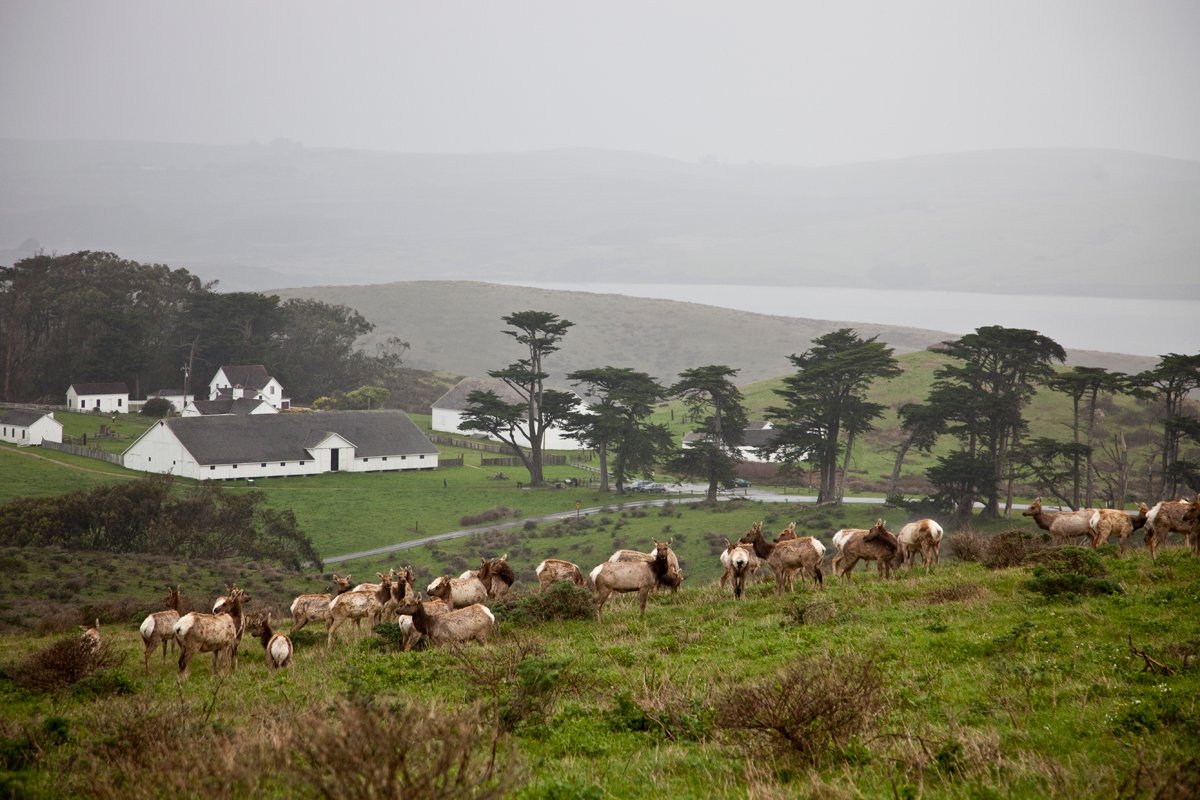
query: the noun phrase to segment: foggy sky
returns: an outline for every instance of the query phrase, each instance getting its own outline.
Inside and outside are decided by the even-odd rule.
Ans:
[[[520,151],[562,147],[595,147],[657,154],[688,160],[820,165],[955,151],[1018,147],[1101,147],[1200,160],[1200,3],[1195,0],[968,0],[881,2],[581,0],[451,2],[171,2],[0,0],[0,138],[111,139],[228,144],[289,138],[310,146],[434,153]]]

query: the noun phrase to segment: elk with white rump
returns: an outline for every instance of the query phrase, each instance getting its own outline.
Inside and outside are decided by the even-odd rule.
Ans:
[[[198,653],[213,652],[213,675],[217,672],[220,661],[224,660],[229,670],[236,670],[237,652],[245,627],[245,621],[242,609],[248,598],[240,588],[233,587],[228,589],[222,613],[216,614],[191,612],[180,618],[173,628],[174,635],[181,649],[179,660],[180,677],[187,679],[189,662]]]
[[[264,649],[266,663],[271,673],[280,668],[285,668],[290,665],[294,650],[290,638],[282,633],[275,633],[270,626],[270,614],[268,614],[251,625],[250,632],[259,639]]]
[[[166,610],[154,612],[147,616],[141,625],[139,631],[144,644],[144,660],[146,672],[150,671],[150,656],[161,641],[163,659],[165,660],[169,641],[173,651],[176,646],[173,628],[180,618],[181,601],[178,586],[172,588],[165,601]]]
[[[670,568],[670,540],[663,542],[655,542],[655,557],[651,560],[615,560],[611,558],[594,568],[591,573],[591,579],[597,590],[596,607],[596,621],[600,624],[602,607],[613,592],[621,593],[638,592],[640,615],[644,616],[646,601],[651,590],[660,585],[674,590],[683,578]]]

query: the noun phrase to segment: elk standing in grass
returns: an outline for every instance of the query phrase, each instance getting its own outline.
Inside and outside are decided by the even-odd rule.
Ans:
[[[100,626],[100,622],[97,617],[94,622],[93,626],[81,626],[80,640],[86,646],[87,650],[94,654],[98,652],[101,646]]]
[[[936,565],[940,564],[940,546],[943,536],[943,528],[933,519],[922,519],[904,525],[896,536],[899,546],[899,564],[908,563],[910,574],[915,566],[915,557],[918,552],[921,556],[926,575],[929,573],[931,564]]]
[[[1135,515],[1131,515],[1120,509],[1095,509],[1089,520],[1089,526],[1092,532],[1092,547],[1096,548],[1105,543],[1113,536],[1117,536],[1119,543],[1119,552],[1122,556],[1125,550],[1128,537],[1137,529],[1143,526],[1148,518],[1149,508],[1145,503],[1139,503],[1139,512]]]
[[[1156,558],[1158,548],[1166,544],[1169,533],[1173,532],[1182,533],[1195,555],[1200,555],[1200,536],[1196,532],[1192,520],[1184,520],[1190,514],[1200,515],[1200,505],[1200,494],[1192,501],[1184,500],[1162,501],[1158,503],[1149,511],[1145,525],[1146,530],[1145,541],[1151,552],[1152,558]]]
[[[733,543],[726,537],[725,542],[726,546],[719,557],[725,570],[718,584],[723,588],[727,580],[732,579],[735,599],[741,599],[744,593],[746,577],[751,573],[752,560],[761,564],[761,560],[754,554],[751,546],[747,544]]]
[[[328,625],[331,620],[330,613],[330,604],[335,596],[345,593],[351,589],[350,575],[342,576],[334,574],[332,578],[337,594],[320,593],[316,594],[304,594],[296,597],[290,607],[290,612],[293,620],[291,632],[299,631],[310,622],[324,622]]]
[[[390,578],[378,584],[373,584],[377,588],[369,591],[352,590],[335,596],[329,604],[330,614],[330,621],[327,632],[327,647],[331,647],[337,630],[348,620],[354,620],[356,628],[361,630],[360,621],[365,618],[372,627],[377,623],[382,615],[384,604],[391,599]]]
[[[602,607],[613,592],[621,593],[638,592],[640,615],[644,616],[646,601],[651,590],[659,584],[674,589],[682,578],[671,570],[669,560],[670,542],[666,542],[656,542],[655,557],[651,560],[640,559],[615,561],[610,558],[592,570],[590,577],[597,590],[596,606],[596,621],[600,624]]]
[[[491,560],[489,564],[489,571],[490,583],[488,589],[490,598],[499,598],[505,595],[515,581],[516,577],[514,570],[507,562],[507,552],[500,557]]]
[[[879,519],[870,530],[848,529],[850,533],[844,540],[842,547],[832,560],[834,572],[843,576],[847,582],[852,582],[852,570],[859,560],[877,560],[882,576],[890,576],[893,567],[898,561],[900,546],[896,536],[887,530],[883,520]]]
[[[809,536],[787,539],[777,543],[765,541],[759,524],[740,539],[740,543],[751,545],[756,556],[766,562],[773,572],[776,583],[776,595],[782,595],[785,589],[792,591],[796,572],[800,572],[806,577],[811,577],[818,587],[823,587],[823,573],[820,566],[826,547],[813,537]]]
[[[139,629],[144,646],[144,660],[146,673],[150,671],[150,656],[161,641],[162,656],[165,661],[169,641],[173,651],[176,644],[173,629],[175,624],[180,618],[181,601],[178,586],[172,587],[165,601],[166,610],[152,613],[146,617]]]
[[[449,576],[441,576],[433,580],[427,587],[426,592],[431,596],[443,599],[454,608],[462,608],[485,601],[489,597],[488,588],[490,580],[490,562],[481,558],[481,568],[468,578],[453,578]]]
[[[674,594],[683,580],[683,575],[677,555],[668,547],[667,555],[668,563],[668,571],[673,578],[655,585],[667,586]],[[613,553],[607,561],[614,563],[625,562],[635,562],[639,561],[648,562],[655,560],[657,554],[657,550],[646,553],[634,550],[622,549]]]
[[[180,646],[179,668],[181,678],[187,679],[189,663],[197,653],[213,652],[213,674],[215,675],[222,657],[230,671],[236,669],[237,652],[245,626],[242,608],[248,599],[242,590],[235,587],[228,591],[223,611],[218,614],[191,612],[180,618],[173,628],[175,637]]]
[[[281,633],[275,633],[272,629],[270,623],[270,613],[265,617],[260,619],[251,626],[250,630],[253,635],[258,637],[264,649],[266,664],[271,672],[290,665],[293,654],[293,646],[289,637]]]
[[[580,587],[586,586],[586,581],[580,568],[574,563],[559,559],[549,558],[542,561],[535,570],[540,588],[543,592],[556,582],[564,581]]]
[[[400,615],[411,617],[413,631],[436,645],[460,643],[474,640],[484,645],[495,626],[495,618],[490,609],[481,604],[474,604],[460,609],[450,610],[434,609],[445,604],[436,601],[412,601],[400,608]],[[405,650],[411,645],[406,642]]]
[[[1023,516],[1031,516],[1040,528],[1049,532],[1053,542],[1061,544],[1079,540],[1085,536],[1089,542],[1093,540],[1093,533],[1090,522],[1094,509],[1083,509],[1076,511],[1051,513],[1043,511],[1041,498],[1037,497],[1023,513]]]

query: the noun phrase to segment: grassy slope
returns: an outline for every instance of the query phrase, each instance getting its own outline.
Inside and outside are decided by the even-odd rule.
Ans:
[[[454,706],[489,701],[489,690],[470,679],[471,665],[505,663],[533,650],[562,670],[556,686],[571,688],[538,703],[511,736],[526,776],[511,788],[516,796],[678,797],[820,796],[1025,797],[1115,796],[1123,783],[1149,779],[1200,754],[1200,672],[1194,667],[1174,676],[1150,675],[1129,649],[1126,638],[1173,666],[1200,646],[1200,561],[1174,547],[1154,565],[1143,555],[1104,561],[1127,590],[1123,595],[1051,603],[1023,589],[1027,567],[990,572],[976,565],[948,565],[938,574],[882,583],[873,578],[778,600],[767,585],[754,586],[741,604],[711,586],[696,586],[652,600],[643,621],[628,601],[612,603],[600,628],[590,621],[503,624],[486,650],[391,652],[352,637],[327,653],[318,635],[299,635],[296,663],[285,675],[268,676],[256,641],[243,642],[243,667],[223,683],[209,677],[208,658],[196,661],[190,682],[177,690],[172,667],[156,660],[151,675],[143,677],[135,623],[105,626],[105,637],[128,656],[121,672],[130,695],[67,693],[32,695],[0,678],[0,714],[5,738],[36,728],[50,715],[65,719],[71,732],[67,745],[47,747],[23,779],[34,788],[57,794],[89,784],[98,792],[117,785],[116,767],[90,760],[95,773],[82,773],[73,760],[99,746],[114,761],[126,757],[114,736],[122,725],[152,728],[169,715],[198,720],[189,743],[206,752],[232,733],[248,755],[273,741],[264,720],[278,718],[315,736],[329,723],[325,709],[337,696],[371,697],[376,704],[430,697]],[[847,749],[837,751],[814,771],[786,761],[772,766],[744,733],[723,733],[710,714],[713,703],[737,686],[763,678],[803,657],[824,653],[869,655],[886,677],[887,711]],[[22,656],[52,641],[47,637],[11,636],[0,639],[0,664],[11,671]],[[170,760],[141,778],[146,792],[167,784],[176,769]],[[653,708],[652,697],[663,701],[661,724],[649,724],[630,709]],[[821,623],[801,624],[797,611],[805,606],[826,612]],[[209,767],[220,774],[239,769],[217,760]],[[589,786],[604,787],[601,794],[579,794]]]

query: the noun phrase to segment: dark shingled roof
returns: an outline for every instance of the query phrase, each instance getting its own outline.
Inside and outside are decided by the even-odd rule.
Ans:
[[[473,391],[485,391],[490,389],[503,401],[507,403],[524,403],[525,399],[502,380],[490,378],[464,378],[440,398],[433,403],[433,408],[439,408],[460,411],[467,409],[467,396]]]
[[[27,427],[46,415],[46,412],[39,412],[20,409],[0,409],[0,422],[10,425],[23,427]]]
[[[125,382],[90,382],[88,383],[72,383],[70,388],[75,390],[76,395],[122,394],[128,394],[128,389]]]
[[[246,388],[260,389],[265,388],[271,377],[263,364],[255,365],[225,365],[220,368],[228,379],[231,386],[240,386]]]
[[[163,422],[200,464],[205,465],[275,461],[311,460],[313,456],[305,448],[321,441],[334,432],[356,446],[356,457],[437,454],[437,449],[420,429],[401,411],[379,411],[338,411],[239,416],[230,415],[169,418]]]
[[[777,433],[773,428],[764,427],[765,423],[750,422],[745,429],[742,447],[760,448],[772,443]],[[703,434],[691,432],[685,434],[683,439],[684,443],[695,442],[704,438]]]
[[[235,399],[229,396],[222,396],[214,400],[193,400],[192,404],[201,415],[220,415],[225,414],[248,415],[266,402],[262,400],[244,397]]]

